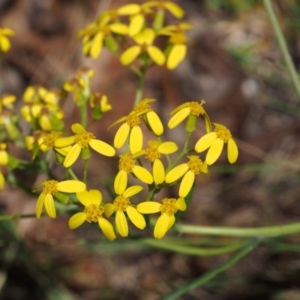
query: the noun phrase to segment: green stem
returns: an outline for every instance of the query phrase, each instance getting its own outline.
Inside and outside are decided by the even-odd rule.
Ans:
[[[87,159],[85,160],[84,161],[84,168],[83,181],[86,185],[87,183],[87,178],[88,166],[88,162],[89,160]]]
[[[274,10],[272,6],[272,1],[270,0],[263,0],[264,5],[272,26],[278,42],[280,50],[283,56],[285,62],[292,81],[296,92],[299,99],[300,101],[300,86],[298,78],[298,74],[296,70],[287,46],[286,41],[281,30],[279,23]]]
[[[219,274],[225,271],[234,265],[243,258],[255,248],[258,246],[259,242],[258,240],[255,240],[241,248],[241,250],[239,251],[233,256],[215,269],[209,271],[203,275],[196,279],[186,284],[185,286],[181,287],[168,295],[160,299],[167,300],[175,300],[180,298],[180,296],[198,287],[203,285],[211,280]]]
[[[215,248],[203,248],[195,247],[180,245],[169,242],[161,241],[162,240],[148,239],[143,239],[138,242],[140,242],[147,245],[161,249],[167,250],[187,255],[208,256],[212,256],[219,255],[235,251],[245,245],[245,243],[236,243],[221,247]]]
[[[196,234],[217,235],[221,236],[244,237],[274,237],[292,234],[300,233],[300,223],[292,223],[287,225],[264,227],[250,228],[228,227],[214,227],[204,226],[184,225],[180,224],[176,225],[176,230],[180,233]]]
[[[23,215],[6,215],[0,216],[0,222],[3,221],[13,220],[17,219],[28,218],[36,217],[36,215],[34,214],[25,214]]]
[[[143,59],[141,69],[139,74],[137,73],[136,73],[138,77],[138,84],[135,98],[134,105],[135,106],[141,101],[142,97],[144,82],[145,74],[147,70],[147,67],[148,63],[147,59]]]
[[[80,112],[81,120],[81,124],[86,130],[87,122],[87,105],[88,105],[86,101],[84,104],[80,106]]]
[[[75,174],[71,168],[68,168],[67,171],[71,176],[74,180],[79,180],[77,176]]]

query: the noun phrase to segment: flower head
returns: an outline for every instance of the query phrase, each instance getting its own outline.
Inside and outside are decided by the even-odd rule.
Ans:
[[[154,62],[159,65],[163,65],[165,62],[165,56],[163,52],[157,47],[153,45],[154,40],[156,36],[154,30],[149,28],[145,28],[144,30],[134,36],[133,39],[136,43],[136,45],[132,46],[125,51],[121,56],[120,59],[122,64],[124,65],[128,65],[132,63],[137,57],[146,52],[153,61]]]
[[[180,6],[175,3],[171,1],[163,0],[159,0],[161,1],[150,1],[146,2],[146,6],[149,7],[155,7],[159,10],[165,10],[169,11],[172,15],[180,19],[181,18],[184,16],[184,11]]]
[[[202,161],[199,157],[195,155],[190,155],[192,156],[188,156],[189,161],[186,163],[181,164],[174,168],[170,170],[167,174],[165,178],[165,182],[169,184],[174,182],[181,178],[183,175],[183,177],[180,184],[179,191],[179,195],[181,198],[185,198],[187,196],[191,189],[193,185],[195,180],[195,176],[200,174],[201,173],[208,173],[207,163]]]
[[[185,211],[186,207],[185,199],[183,198],[173,199],[175,198],[164,198],[161,203],[155,201],[151,201],[143,202],[137,205],[137,211],[143,214],[150,214],[160,212],[161,214],[157,221],[155,225],[154,232],[154,237],[158,239],[163,238],[167,231],[174,225],[175,221],[175,215],[178,210]]]
[[[67,154],[64,161],[63,166],[67,168],[74,164],[77,159],[81,153],[84,149],[88,150],[90,147],[100,154],[111,157],[115,155],[115,149],[108,144],[100,140],[96,139],[93,133],[86,131],[82,125],[78,123],[74,123],[71,128],[74,134],[73,136],[61,138],[55,140],[54,145],[57,148],[64,148],[72,145],[71,149]]]
[[[76,195],[81,204],[85,205],[84,211],[75,214],[69,219],[68,224],[70,229],[74,229],[80,226],[86,221],[89,223],[97,223],[104,234],[109,240],[113,241],[116,237],[112,224],[104,218],[104,206],[100,204],[102,204],[102,195],[100,191],[96,190],[92,190],[88,191],[84,191],[76,193]]]
[[[213,123],[215,127],[215,132],[210,132],[205,135],[199,139],[195,146],[195,150],[200,153],[208,149],[209,149],[206,156],[206,164],[211,165],[220,157],[224,144],[227,143],[227,154],[228,160],[231,164],[237,161],[238,155],[238,148],[236,143],[232,137],[231,132],[223,125],[217,123]]]
[[[39,219],[41,215],[43,207],[44,206],[49,217],[54,218],[56,217],[56,211],[53,196],[59,192],[66,193],[72,193],[81,192],[85,190],[87,186],[83,182],[76,180],[68,180],[59,182],[55,180],[50,180],[40,183],[36,188],[36,189],[43,185],[42,193],[39,195],[36,206],[36,217]]]
[[[127,181],[125,185],[120,179],[117,174],[114,184],[114,189],[117,196],[113,203],[105,204],[105,216],[110,217],[114,212],[116,213],[115,220],[117,229],[119,233],[122,237],[127,237],[129,232],[127,220],[125,214],[126,213],[130,220],[136,227],[140,229],[144,229],[146,225],[145,219],[136,209],[131,203],[130,200],[131,197],[139,193],[144,187],[136,185],[127,188]]]
[[[11,44],[8,38],[8,36],[13,36],[15,35],[14,31],[8,28],[0,28],[0,52],[6,52],[10,50]]]

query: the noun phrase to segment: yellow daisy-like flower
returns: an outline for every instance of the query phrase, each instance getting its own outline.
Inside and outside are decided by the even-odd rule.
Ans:
[[[128,27],[124,24],[120,23],[116,23],[108,24],[111,18],[106,15],[98,17],[98,22],[89,24],[86,28],[78,32],[78,37],[82,39],[83,49],[83,53],[87,56],[91,56],[96,59],[101,53],[105,39],[112,35],[114,33],[121,35],[126,35],[128,32]]]
[[[209,149],[206,156],[206,161],[208,165],[212,165],[220,156],[225,142],[228,144],[227,149],[227,154],[228,160],[231,164],[237,161],[238,155],[238,148],[236,143],[232,137],[231,132],[223,125],[217,123],[213,123],[215,127],[215,132],[210,132],[205,135],[199,139],[195,146],[195,150],[199,153]]]
[[[11,44],[8,38],[8,36],[14,36],[15,34],[16,33],[12,30],[8,28],[0,28],[0,52],[6,52],[10,50]]]
[[[178,210],[185,211],[186,209],[186,203],[184,198],[180,198],[176,199],[172,198],[166,198],[162,200],[162,203],[151,201],[143,202],[137,205],[137,211],[143,214],[150,214],[154,213],[161,212],[161,216],[158,219],[155,225],[154,232],[154,237],[158,239],[163,238],[167,231],[174,225],[175,221],[175,215]]]
[[[76,195],[81,204],[85,205],[84,211],[77,213],[70,218],[68,222],[69,229],[74,229],[82,225],[86,220],[89,224],[93,222],[98,224],[104,235],[111,241],[115,239],[116,237],[112,224],[107,220],[103,217],[104,211],[104,207],[105,206],[101,205],[102,201],[102,195],[100,191],[96,190],[92,190],[86,191],[76,193]]]
[[[153,182],[153,178],[151,174],[148,170],[141,166],[135,164],[136,161],[134,157],[129,153],[125,153],[120,156],[119,165],[119,171],[116,177],[116,181],[114,182],[123,182],[123,185],[127,186],[128,178],[128,174],[131,173],[136,177],[143,182],[147,184],[152,184]]]
[[[118,15],[123,16],[121,15],[126,15],[130,16],[130,23],[129,28],[128,35],[132,37],[140,32],[144,26],[146,22],[146,15],[148,15],[153,12],[152,11],[149,7],[148,3],[145,3],[140,5],[136,4],[129,4],[122,6],[119,8],[117,10]]]
[[[166,10],[170,12],[171,14],[180,19],[184,16],[184,11],[180,6],[175,3],[171,1],[165,1],[162,0],[158,1],[147,1],[149,2],[145,3],[146,7],[154,7],[156,6],[158,10]]]
[[[181,164],[177,166],[168,172],[165,178],[165,182],[169,184],[174,182],[181,178],[183,175],[183,177],[180,184],[179,191],[179,197],[184,198],[187,196],[191,189],[193,185],[195,180],[195,176],[200,174],[201,172],[204,173],[208,173],[208,170],[207,163],[202,161],[198,156],[192,155],[188,157],[189,161],[186,163]]]
[[[130,198],[131,197],[142,191],[143,187],[137,185],[127,188],[127,184],[124,180],[120,180],[120,177],[117,176],[114,183],[114,189],[117,196],[113,203],[105,204],[105,216],[110,217],[115,211],[116,213],[115,220],[117,229],[119,233],[122,237],[127,237],[129,232],[127,220],[125,215],[125,211],[130,220],[137,228],[141,229],[145,229],[146,223],[144,217],[137,211],[135,207],[131,205]]]
[[[143,118],[145,122],[152,131],[158,136],[162,135],[164,131],[163,125],[159,117],[156,113],[157,112],[153,111],[149,103],[156,101],[155,99],[150,99],[146,98],[148,99],[143,99],[140,103],[135,106],[134,105],[133,111],[137,113],[137,114],[142,113]]]
[[[133,111],[127,116],[125,116],[119,119],[111,125],[108,129],[108,130],[113,126],[119,123],[124,122],[117,131],[114,140],[114,147],[118,149],[122,147],[124,145],[128,138],[129,138],[129,146],[132,154],[133,154],[141,150],[143,145],[143,135],[142,130],[140,126],[142,121],[141,117],[145,112],[136,113]]]
[[[132,46],[129,48],[121,55],[120,60],[123,65],[128,65],[132,63],[137,57],[146,52],[156,65],[163,65],[165,62],[165,56],[163,52],[157,47],[153,45],[154,40],[156,36],[156,35],[153,29],[147,28],[142,31],[134,36],[133,39],[137,44],[137,45]]]
[[[166,63],[167,68],[171,70],[174,69],[182,62],[186,55],[187,51],[187,42],[188,40],[185,34],[185,31],[192,28],[193,27],[189,24],[185,23],[181,23],[178,25],[170,25],[163,28],[157,33],[159,34],[166,35],[170,36],[169,41],[171,48],[168,54],[167,59],[167,65]]]
[[[161,142],[154,140],[149,140],[148,143],[149,147],[137,153],[135,156],[145,155],[145,158],[151,162],[152,164],[153,172],[153,176],[155,184],[158,185],[163,183],[165,179],[165,169],[163,164],[161,160],[160,159],[162,154],[171,154],[177,151],[178,147],[174,142]]]
[[[41,183],[36,187],[36,189],[43,185],[43,190],[38,198],[36,206],[36,217],[39,219],[41,215],[43,207],[44,206],[49,217],[54,218],[56,217],[56,211],[53,196],[59,192],[64,193],[75,193],[85,191],[86,187],[85,183],[77,180],[68,180],[59,182],[55,180],[49,180]]]
[[[195,130],[196,124],[197,119],[200,115],[204,117],[206,131],[209,132],[211,131],[211,123],[210,119],[208,115],[202,105],[206,102],[203,100],[199,103],[195,101],[189,102],[187,102],[179,106],[173,110],[170,114],[172,116],[168,123],[168,127],[171,129],[175,128],[178,125],[183,121],[188,118],[186,125],[186,130],[190,131],[191,132]]]
[[[100,140],[96,139],[93,133],[87,132],[81,124],[76,123],[72,125],[71,129],[75,135],[70,137],[60,138],[55,140],[54,145],[57,148],[64,148],[73,145],[70,150],[67,154],[64,161],[63,166],[67,168],[74,164],[77,159],[82,151],[82,150],[87,149],[90,147],[100,154],[111,157],[115,155],[115,149],[108,144]]]

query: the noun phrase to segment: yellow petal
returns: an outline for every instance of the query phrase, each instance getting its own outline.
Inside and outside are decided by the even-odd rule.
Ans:
[[[140,45],[145,45],[143,44],[150,45],[154,41],[155,37],[155,33],[153,29],[147,28],[141,32],[135,35],[134,38],[135,42],[139,44]]]
[[[84,212],[81,212],[77,213],[70,218],[68,222],[68,225],[70,229],[74,229],[78,227],[83,224],[86,220],[86,214]]]
[[[183,44],[176,44],[178,45],[174,45],[170,52],[168,57],[167,60],[167,68],[171,70],[175,69],[181,61],[185,58],[187,50],[187,46]]]
[[[179,18],[182,18],[184,15],[184,10],[178,5],[173,2],[166,2],[167,3],[164,3],[165,8],[167,8],[171,14],[172,13],[175,17]]]
[[[128,137],[130,130],[130,126],[126,123],[125,123],[121,125],[116,134],[114,140],[114,147],[118,149],[122,147],[126,141]]]
[[[72,132],[75,133],[81,133],[85,131],[86,131],[84,127],[80,124],[78,123],[76,123],[72,125],[71,128]]]
[[[56,216],[56,211],[54,203],[53,196],[50,194],[45,194],[44,201],[45,208],[47,213],[50,216],[48,217],[55,218]]]
[[[141,9],[140,6],[141,5],[135,4],[126,4],[128,5],[124,5],[118,8],[117,11],[118,15],[133,15],[139,13]]]
[[[0,172],[0,191],[2,191],[4,189],[5,181],[4,175]]]
[[[163,125],[159,117],[154,111],[151,111],[146,114],[146,115],[148,122],[152,130],[155,134],[155,135],[159,136],[163,134],[164,130]]]
[[[145,214],[149,214],[156,213],[160,211],[161,204],[157,202],[151,201],[146,201],[148,202],[143,202],[137,205],[137,207],[136,207],[139,212]]]
[[[128,175],[126,171],[122,170],[120,170],[116,176],[114,182],[114,189],[116,194],[118,195],[122,195],[124,192],[127,186],[128,179]]]
[[[191,189],[194,183],[195,179],[195,173],[191,171],[188,171],[184,176],[181,182],[179,190],[179,195],[181,198],[185,198],[187,196]]]
[[[124,213],[119,211],[117,211],[115,220],[116,222],[116,226],[119,233],[122,237],[127,237],[128,235],[128,224]]]
[[[128,32],[129,30],[127,25],[119,23],[117,23],[109,25],[110,30],[115,33],[117,34],[124,35],[128,34]]]
[[[143,134],[141,128],[138,126],[134,126],[131,130],[130,135],[130,139],[129,143],[130,149],[132,154],[134,154],[142,149],[143,145]]]
[[[124,197],[129,198],[135,195],[144,189],[143,188],[142,186],[134,185],[136,186],[132,186],[126,189],[123,194]]]
[[[202,152],[209,148],[218,137],[216,133],[217,132],[211,132],[206,134],[201,138],[199,139],[195,146],[195,150],[198,152]]]
[[[238,154],[239,154],[237,145],[234,139],[230,138],[228,141],[227,154],[228,160],[231,164],[235,162],[236,162],[237,158],[238,158]]]
[[[167,183],[171,183],[176,181],[186,173],[189,169],[188,164],[186,163],[179,165],[174,168],[168,172],[165,178],[165,182]]]
[[[89,192],[85,190],[81,192],[77,192],[76,195],[77,198],[80,202],[82,204],[85,206],[88,206],[92,204],[89,196]]]
[[[110,157],[114,156],[116,152],[114,148],[107,143],[104,142],[100,140],[94,139],[93,139],[89,142],[89,146],[96,151],[101,154],[106,156]]]
[[[102,195],[100,191],[98,190],[90,190],[89,192],[89,196],[91,204],[93,204],[99,206],[101,204],[102,200]]]
[[[42,213],[42,209],[44,205],[45,192],[44,194],[43,192],[39,195],[36,205],[36,218],[39,219],[40,219],[41,213]]]
[[[99,32],[101,33],[97,33],[93,40],[91,42],[90,54],[93,58],[97,58],[100,54],[103,46],[103,33]]]
[[[165,214],[162,214],[158,219],[155,226],[154,231],[154,237],[158,239],[159,239],[163,238],[167,231],[169,227],[169,221],[170,217]]]
[[[136,45],[129,48],[121,55],[120,60],[123,65],[128,65],[132,63],[137,57],[141,52],[141,47],[137,45]]]
[[[183,198],[179,198],[178,200],[177,198],[176,205],[177,206],[179,210],[184,211],[185,211],[187,206],[186,205],[185,199]]]
[[[134,174],[138,179],[147,184],[152,184],[153,182],[153,178],[150,172],[146,169],[140,166],[136,166],[138,165],[134,166],[133,171]]]
[[[209,165],[213,164],[219,157],[222,151],[224,145],[224,141],[218,138],[218,139],[215,140],[208,151],[206,157],[206,163]]]
[[[188,117],[191,111],[189,107],[186,107],[180,110],[172,116],[173,117],[169,120],[168,125],[169,128],[172,129],[174,128],[179,124],[185,119]]]
[[[57,190],[61,192],[68,193],[75,193],[84,191],[86,188],[86,184],[80,181],[76,180],[65,180],[67,181],[62,181],[57,184]]]
[[[49,117],[45,115],[42,115],[39,119],[39,123],[41,127],[44,131],[49,131],[53,129],[50,121]]]
[[[54,143],[54,146],[59,148],[66,147],[71,145],[75,142],[74,140],[74,136],[72,136],[70,137],[61,138],[57,139]]]
[[[161,66],[164,65],[166,59],[164,54],[160,49],[155,46],[148,46],[147,51],[150,57],[156,64]]]
[[[136,15],[131,18],[129,29],[129,36],[131,36],[131,37],[139,33],[142,29],[145,22],[145,17],[142,15]]]
[[[178,149],[178,145],[177,147],[176,143],[172,142],[164,142],[158,146],[158,149],[159,153],[166,154],[171,154],[177,151]]]
[[[146,223],[143,215],[140,214],[136,209],[131,206],[128,206],[126,211],[129,218],[134,225],[138,228],[142,230],[143,229],[146,227]]]
[[[8,161],[8,153],[5,151],[0,151],[0,165],[7,165]]]
[[[98,221],[99,226],[101,229],[103,233],[107,238],[108,240],[113,241],[116,237],[112,224],[107,220],[103,218],[99,218]]]
[[[109,203],[105,204],[104,208],[104,212],[106,217],[110,217],[115,211],[115,207],[114,206],[112,203]]]
[[[67,168],[74,164],[77,159],[78,158],[80,154],[82,149],[80,145],[79,144],[75,144],[70,150],[66,156],[63,165],[66,169]]]
[[[0,51],[5,52],[7,52],[10,48],[10,42],[8,38],[4,36],[0,36]]]
[[[165,178],[165,171],[163,163],[158,159],[156,159],[153,164],[153,173],[154,181],[156,185],[159,185],[163,183]]]

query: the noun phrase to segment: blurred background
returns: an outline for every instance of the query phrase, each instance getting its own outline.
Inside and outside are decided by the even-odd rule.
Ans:
[[[299,201],[300,187],[299,181],[300,137],[299,104],[262,3],[257,0],[240,1],[236,0],[175,0],[186,12],[185,19],[195,27],[188,34],[191,41],[187,59],[172,73],[163,67],[153,67],[146,77],[144,96],[158,99],[157,110],[166,123],[170,111],[183,102],[205,99],[205,107],[213,121],[226,125],[234,135],[240,149],[240,156],[235,166],[228,165],[225,154],[206,176],[198,176],[194,199],[181,219],[184,224],[253,227],[298,222],[300,211]],[[56,220],[28,218],[16,222],[0,222],[0,298],[6,300],[33,299],[74,300],[142,299],[149,300],[160,299],[175,289],[196,278],[225,261],[230,256],[206,257],[186,256],[153,248],[121,238],[112,243],[105,240],[97,227],[85,226],[71,232],[67,226],[68,215],[61,215]],[[26,86],[39,84],[48,88],[59,87],[81,67],[91,67],[97,72],[92,82],[93,91],[107,94],[114,109],[93,126],[93,131],[102,139],[111,142],[116,129],[106,130],[111,123],[129,112],[134,100],[136,81],[134,74],[127,68],[122,66],[114,55],[105,50],[97,60],[83,57],[81,43],[76,37],[77,32],[108,8],[131,3],[127,0],[27,0],[0,0],[0,27],[11,27],[17,34],[12,39],[12,49],[3,56],[0,75],[2,92],[18,95],[18,106]],[[207,284],[188,293],[179,299],[226,300],[245,299],[300,300],[300,258],[299,235],[276,240],[293,243],[296,247],[288,248],[274,246],[260,247],[232,268]],[[300,2],[296,0],[274,1],[273,3],[297,70],[300,66]],[[30,214],[35,212],[36,198],[8,186],[0,194],[1,212],[8,214]],[[91,187],[96,188],[116,171],[117,158],[110,163],[94,154],[90,169]],[[76,110],[71,109],[72,103],[65,101],[67,129],[77,116]],[[23,171],[17,176],[32,187],[40,177]],[[179,143],[184,135],[183,128],[166,132],[166,139],[177,139]],[[15,149],[16,154],[29,160],[30,156]],[[194,141],[203,133],[203,128],[199,128]],[[206,242],[207,237],[197,237]]]

